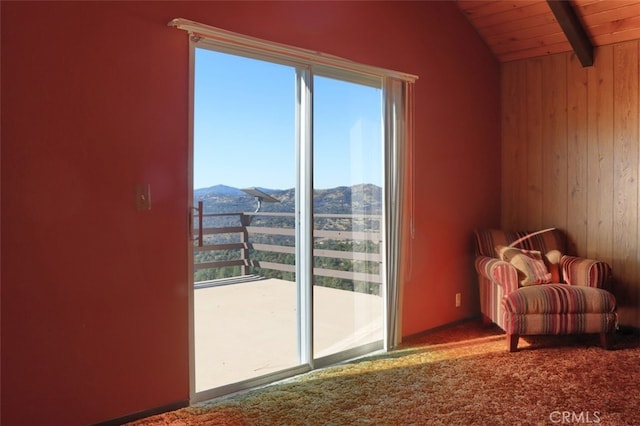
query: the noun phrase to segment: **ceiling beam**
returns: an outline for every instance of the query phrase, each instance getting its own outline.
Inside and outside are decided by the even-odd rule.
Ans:
[[[594,61],[594,48],[575,11],[568,0],[546,0],[549,6],[565,34],[573,49],[580,61],[583,67],[593,66]]]

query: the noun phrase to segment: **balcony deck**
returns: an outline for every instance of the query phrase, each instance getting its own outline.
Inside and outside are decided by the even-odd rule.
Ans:
[[[295,366],[297,362],[297,318],[295,282],[251,276],[201,283],[197,283],[194,293],[195,362],[196,392],[202,391]],[[316,358],[382,339],[383,334],[382,325],[383,306],[382,297],[336,289],[314,286],[314,345]]]

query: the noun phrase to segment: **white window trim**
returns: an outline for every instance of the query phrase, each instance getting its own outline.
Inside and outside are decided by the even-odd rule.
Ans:
[[[231,48],[237,53],[239,49],[252,54],[257,54],[264,57],[266,53],[274,58],[289,63],[297,60],[305,64],[312,63],[316,66],[322,66],[366,74],[376,78],[382,78],[389,77],[414,83],[418,79],[416,75],[357,63],[337,56],[310,50],[262,40],[258,38],[243,35],[211,26],[182,18],[175,18],[168,23],[168,25],[188,32],[192,40],[196,41],[202,37],[222,47]]]

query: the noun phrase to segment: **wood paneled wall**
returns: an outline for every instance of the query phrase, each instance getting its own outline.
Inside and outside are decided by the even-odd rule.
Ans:
[[[615,279],[614,289],[620,308],[620,321],[622,325],[640,326],[640,208],[640,88],[640,40],[596,48],[594,67],[582,68],[575,55],[567,53],[502,64],[502,227],[509,229],[537,229],[554,226],[565,230],[569,237],[571,251],[577,255],[605,260],[611,264]]]

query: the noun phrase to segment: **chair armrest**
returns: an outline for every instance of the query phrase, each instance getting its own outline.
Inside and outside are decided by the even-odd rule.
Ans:
[[[479,276],[503,287],[503,294],[506,295],[518,289],[519,284],[517,271],[515,267],[509,263],[498,259],[484,256],[477,256],[475,262],[475,267]]]
[[[611,267],[606,262],[566,255],[561,258],[561,264],[564,281],[569,284],[579,286],[584,286],[608,289],[611,277]]]

